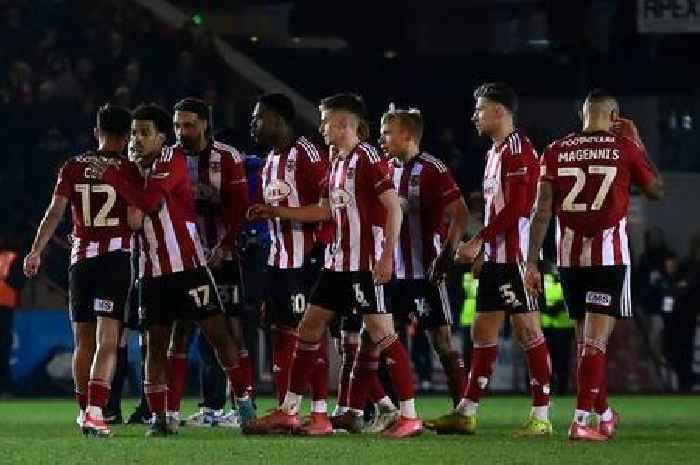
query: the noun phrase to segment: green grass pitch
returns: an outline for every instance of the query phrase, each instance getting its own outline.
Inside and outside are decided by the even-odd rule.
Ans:
[[[587,464],[700,464],[700,397],[655,396],[615,397],[610,402],[623,414],[618,436],[606,444],[570,443],[565,436],[573,405],[573,398],[556,398],[551,410],[556,434],[550,439],[511,439],[511,432],[524,419],[530,402],[524,397],[491,396],[483,402],[477,434],[473,436],[436,436],[428,432],[413,440],[393,441],[367,435],[339,435],[327,438],[246,437],[233,430],[184,428],[173,438],[146,440],[143,426],[114,427],[115,437],[106,441],[82,437],[74,422],[76,410],[73,402],[66,400],[0,400],[0,464],[114,464],[137,465],[181,464],[196,465],[241,464],[301,465],[312,464],[332,465],[351,464],[375,465],[380,464],[410,465],[477,464],[493,465],[502,464]],[[419,411],[425,419],[444,413],[448,405],[444,397],[428,397],[418,401]],[[258,410],[262,412],[273,406],[271,399],[261,399]],[[191,400],[185,404],[184,412],[195,411],[195,402]],[[124,413],[128,415],[134,401],[125,401]]]

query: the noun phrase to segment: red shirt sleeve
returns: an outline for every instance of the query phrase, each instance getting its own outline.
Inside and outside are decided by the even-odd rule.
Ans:
[[[166,195],[187,178],[187,166],[184,154],[180,152],[172,151],[169,158],[167,154],[155,162],[153,170],[147,178],[145,188],[133,179],[129,179],[123,172],[111,166],[106,171],[103,176],[103,180],[114,186],[118,193],[124,197],[128,203],[148,213],[157,209]]]
[[[70,161],[68,161],[60,168],[54,191],[54,196],[61,196],[70,199],[73,193],[73,186],[72,171],[71,169],[72,165]]]
[[[506,151],[503,156],[502,174],[503,178],[503,188],[505,200],[505,206],[488,225],[476,235],[485,241],[493,241],[496,236],[509,230],[517,224],[519,218],[528,214],[528,182],[530,178],[529,170],[537,169],[537,165],[533,163],[528,163],[528,159],[535,154],[524,153],[514,156]]]
[[[423,181],[425,186],[421,188],[421,191],[429,194],[427,199],[430,204],[442,209],[446,207],[455,200],[459,199],[462,194],[453,177],[448,169],[444,171],[436,168],[429,171]]]
[[[222,162],[222,181],[221,196],[224,218],[227,231],[225,236],[222,240],[223,244],[233,245],[244,221],[249,202],[247,181],[246,177],[245,166],[240,157],[223,157]]]
[[[556,155],[553,144],[547,147],[540,161],[540,174],[539,179],[545,181],[554,182],[557,176],[555,159]]]
[[[643,148],[641,147],[635,142],[629,139],[625,139],[625,152],[620,155],[626,158],[630,171],[632,181],[639,186],[644,187],[649,185],[655,180],[655,175],[651,167]]]
[[[380,195],[389,190],[394,188],[389,169],[388,160],[382,156],[378,161],[373,161],[367,158],[364,173],[358,173],[358,176],[366,177],[367,181],[377,195]]]
[[[300,168],[299,172],[303,178],[304,193],[306,198],[319,200],[317,199],[327,196],[327,180],[329,173],[329,163],[327,154],[320,150],[310,153],[306,149],[300,159]]]

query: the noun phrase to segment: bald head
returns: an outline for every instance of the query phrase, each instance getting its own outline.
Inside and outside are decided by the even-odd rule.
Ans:
[[[594,90],[588,94],[583,105],[582,113],[584,128],[609,131],[613,122],[620,114],[618,101],[612,94],[601,90]]]

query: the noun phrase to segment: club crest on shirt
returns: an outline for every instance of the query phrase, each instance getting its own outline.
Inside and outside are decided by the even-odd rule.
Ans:
[[[356,171],[354,167],[350,167],[347,169],[346,176],[348,178],[354,178],[355,176],[355,171]]]
[[[221,162],[217,161],[210,161],[209,166],[211,172],[217,173],[221,172]]]
[[[330,198],[329,200],[332,208],[344,208],[350,205],[351,201],[351,195],[346,191],[342,189],[334,189],[330,194]]]
[[[291,193],[291,187],[286,181],[282,180],[272,180],[265,188],[263,194],[266,203],[278,202],[288,197]]]
[[[292,159],[289,159],[286,164],[285,170],[289,172],[295,171],[296,167],[296,160]]]

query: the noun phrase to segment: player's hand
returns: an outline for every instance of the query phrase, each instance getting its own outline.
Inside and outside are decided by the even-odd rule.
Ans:
[[[473,263],[475,259],[480,252],[483,244],[483,240],[479,237],[475,237],[466,242],[467,243],[462,242],[457,248],[455,255],[455,261],[459,263]]]
[[[41,254],[34,252],[29,252],[26,256],[23,263],[23,270],[26,277],[30,278],[36,276],[39,270],[41,262]]]
[[[265,204],[255,204],[248,208],[246,215],[248,220],[265,219],[269,219],[274,217],[273,212],[273,207]]]
[[[110,166],[107,160],[103,158],[99,157],[92,160],[89,164],[89,168],[91,172],[91,175],[100,180],[103,178],[104,174],[109,167]]]
[[[228,254],[229,250],[225,247],[220,244],[213,248],[210,255],[207,263],[210,268],[217,269],[221,267],[224,259],[227,254]]]
[[[436,285],[445,280],[446,276],[454,261],[454,252],[451,247],[446,246],[438,256],[433,261],[429,269],[429,279],[432,284]]]
[[[618,117],[612,122],[612,131],[613,133],[627,137],[635,141],[640,141],[639,133],[635,123],[630,119]]]
[[[542,280],[540,272],[535,264],[528,263],[526,266],[525,281],[525,287],[527,291],[531,294],[536,297],[540,295],[543,291],[542,286]]]
[[[393,272],[393,256],[391,252],[383,252],[373,271],[373,277],[376,284],[384,284],[388,283],[391,279]]]

